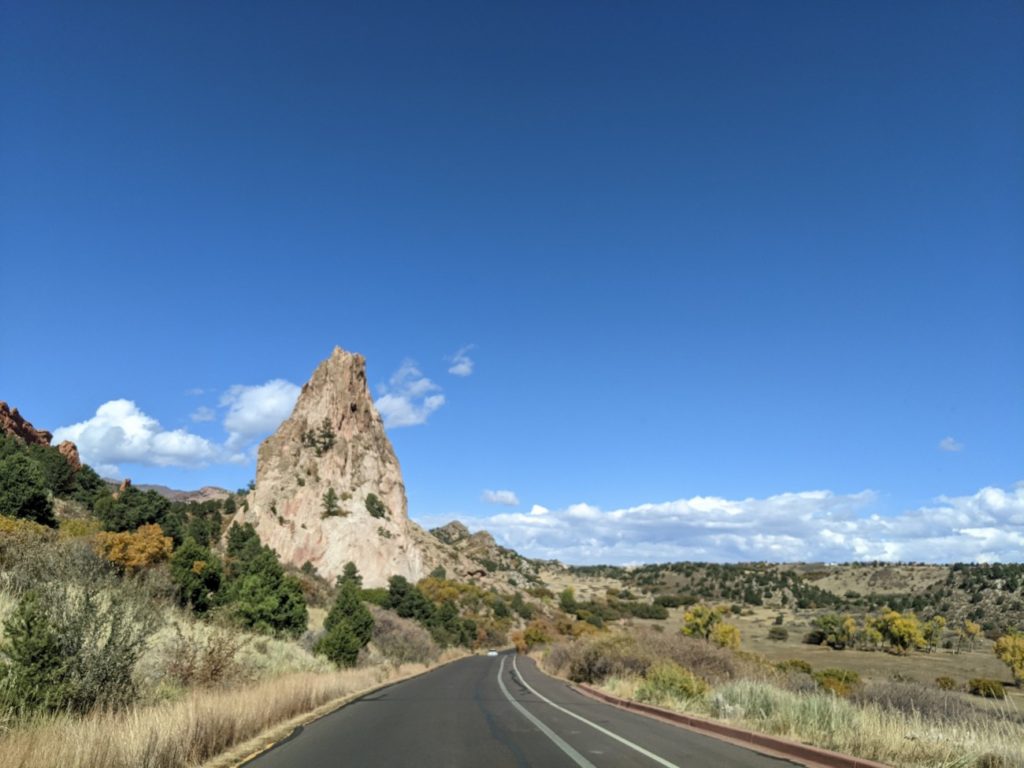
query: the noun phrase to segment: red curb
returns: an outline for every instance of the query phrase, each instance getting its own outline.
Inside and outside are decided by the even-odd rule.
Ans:
[[[892,768],[885,764],[870,760],[854,757],[780,738],[750,731],[719,722],[680,713],[616,697],[581,683],[573,686],[583,694],[610,704],[682,726],[697,732],[747,747],[755,746],[774,755],[796,759],[813,768]]]

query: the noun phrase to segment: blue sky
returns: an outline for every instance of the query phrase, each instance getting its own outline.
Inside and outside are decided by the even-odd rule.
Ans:
[[[376,396],[390,392],[390,434],[403,467],[413,517],[428,524],[458,517],[532,553],[581,561],[761,557],[1024,558],[1024,97],[1024,8],[1019,2],[793,3],[343,3],[14,3],[0,1],[0,256],[4,285],[0,331],[0,396],[48,430],[89,423],[86,457],[141,482],[239,487],[255,474],[251,451],[334,344],[365,354]]]

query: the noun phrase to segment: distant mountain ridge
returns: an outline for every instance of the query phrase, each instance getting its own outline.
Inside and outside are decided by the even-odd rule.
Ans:
[[[147,491],[151,490],[170,501],[188,503],[192,502],[199,503],[214,500],[222,500],[227,498],[232,494],[228,490],[214,486],[205,486],[195,490],[179,490],[156,484],[135,484],[128,480],[134,487],[141,491]],[[124,481],[103,478],[112,491],[120,488]]]

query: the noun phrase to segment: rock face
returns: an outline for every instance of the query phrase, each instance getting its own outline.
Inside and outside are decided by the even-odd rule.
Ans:
[[[17,408],[11,409],[6,402],[0,401],[0,432],[13,436],[30,445],[50,446],[52,435],[49,431],[37,429],[20,414]],[[56,447],[74,471],[78,471],[82,465],[76,445],[70,441],[63,441]]]
[[[49,446],[52,439],[52,433],[44,430],[38,430],[20,414],[17,408],[11,409],[6,402],[0,401],[0,431],[18,438],[28,444]]]
[[[66,440],[60,443],[57,447],[58,450],[71,467],[73,471],[77,472],[82,466],[77,447],[73,442]]]
[[[173,502],[193,502],[200,503],[208,501],[227,499],[231,494],[225,489],[214,486],[205,486],[195,490],[176,490],[163,485],[145,484],[137,484],[135,487],[142,491],[152,490]]]
[[[491,534],[482,530],[472,534],[465,525],[458,521],[453,521],[443,526],[431,529],[430,533],[463,560],[476,564],[473,570],[462,572],[466,575],[477,574],[480,565],[489,573],[520,574],[528,578],[537,576],[539,564],[523,557],[513,550],[498,545]]]
[[[416,581],[437,565],[459,561],[434,539],[408,519],[405,490],[398,462],[368,389],[364,357],[335,348],[331,356],[320,364],[302,390],[290,417],[259,448],[255,488],[248,496],[248,509],[239,513],[240,519],[254,523],[263,542],[275,549],[285,563],[300,566],[309,561],[329,580],[341,574],[346,561],[355,562],[367,586],[384,586],[390,576],[397,574]]]

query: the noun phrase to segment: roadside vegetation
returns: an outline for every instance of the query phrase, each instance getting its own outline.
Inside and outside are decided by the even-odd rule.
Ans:
[[[930,685],[900,680],[864,681],[856,671],[837,666],[817,668],[799,658],[775,662],[732,643],[715,640],[714,628],[726,626],[727,610],[699,604],[686,612],[681,626],[633,626],[623,630],[590,633],[544,646],[542,664],[550,672],[576,682],[591,684],[617,696],[732,723],[747,728],[898,766],[961,767],[1024,766],[1024,715],[1001,697],[1002,683],[990,680],[973,680],[964,688],[947,678]],[[996,650],[1014,661],[1018,653],[1017,635]]]

